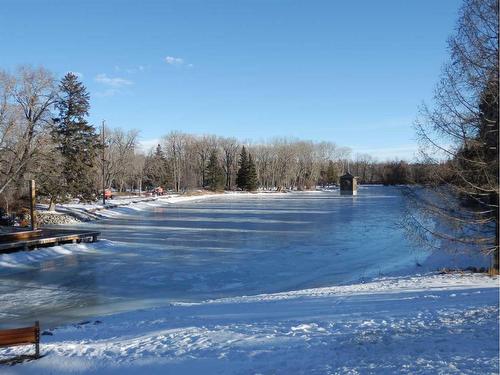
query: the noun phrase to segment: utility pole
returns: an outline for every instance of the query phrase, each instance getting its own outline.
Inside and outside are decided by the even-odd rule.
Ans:
[[[105,188],[105,138],[105,120],[103,120],[102,123],[102,129],[101,133],[102,137],[102,185],[103,205],[107,204],[106,203]]]

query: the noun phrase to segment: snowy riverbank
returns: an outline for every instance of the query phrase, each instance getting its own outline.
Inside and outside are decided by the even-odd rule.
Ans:
[[[204,199],[216,195],[215,193],[202,191],[188,195],[174,194],[153,197],[125,196],[107,200],[105,205],[101,201],[92,203],[72,203],[58,204],[55,211],[48,211],[48,205],[40,204],[36,206],[40,224],[44,225],[65,224],[73,224],[79,222],[85,222],[113,216],[120,212],[115,212],[117,208],[132,207],[138,209],[142,209],[168,203],[177,203],[185,201],[191,201],[195,199]]]
[[[2,369],[3,374],[50,374],[59,373],[130,374],[142,373],[155,374],[379,374],[399,373],[424,374],[432,373],[461,374],[498,373],[498,279],[476,274],[449,274],[380,279],[369,283],[209,301],[195,304],[177,304],[166,307],[93,318],[79,324],[60,327],[41,337],[43,359]],[[20,354],[26,350],[21,348],[2,349],[2,355]]]
[[[276,195],[287,194],[283,192],[267,191],[261,191],[253,193],[241,192],[231,192],[217,193],[202,190],[184,194],[170,194],[152,197],[127,196],[117,197],[110,199],[104,205],[101,201],[92,203],[72,203],[58,204],[55,211],[48,211],[48,205],[40,204],[37,205],[37,213],[40,224],[45,225],[70,224],[81,222],[86,222],[114,216],[120,214],[120,208],[127,207],[138,210],[150,208],[161,205],[207,199],[215,196],[236,197],[243,195],[250,194],[258,195],[263,194],[271,194]]]

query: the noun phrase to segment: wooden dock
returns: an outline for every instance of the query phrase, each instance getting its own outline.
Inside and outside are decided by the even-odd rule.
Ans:
[[[0,234],[0,254],[9,253],[24,250],[31,250],[40,247],[56,246],[61,244],[70,243],[95,242],[100,234],[100,232],[92,231],[66,230],[64,229],[40,229],[32,231],[30,230],[20,231],[15,231],[10,233]]]

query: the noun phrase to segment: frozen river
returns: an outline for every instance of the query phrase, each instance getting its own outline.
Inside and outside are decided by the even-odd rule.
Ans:
[[[55,258],[43,258],[27,267],[1,267],[0,272],[0,325],[32,321],[37,318],[50,325],[83,320],[90,316],[147,307],[164,305],[174,301],[196,301],[229,296],[251,295],[348,283],[353,281],[396,272],[415,272],[418,254],[414,252],[397,224],[402,211],[402,198],[396,187],[362,187],[358,196],[341,196],[336,192],[325,192],[255,195],[224,195],[198,201],[161,205],[142,210],[122,209],[122,214],[81,226],[102,232],[102,240],[95,244],[64,246],[68,254]]]

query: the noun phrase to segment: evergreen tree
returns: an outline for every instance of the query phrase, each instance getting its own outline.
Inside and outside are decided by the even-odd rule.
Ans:
[[[59,88],[60,92],[55,106],[59,113],[59,117],[54,120],[53,138],[63,159],[62,183],[66,184],[66,192],[74,196],[80,195],[83,199],[91,199],[93,191],[92,170],[99,146],[98,137],[95,132],[95,128],[86,121],[90,108],[89,99],[90,97],[84,85],[78,81],[78,77],[72,73],[67,73],[60,82]]]
[[[217,152],[216,150],[213,150],[210,155],[209,162],[207,166],[206,177],[207,186],[210,190],[214,191],[221,190],[224,186],[224,172],[222,168],[219,163]]]
[[[146,158],[144,168],[144,184],[147,189],[152,189],[158,187],[166,187],[172,184],[170,177],[169,179],[170,173],[168,166],[168,163],[164,153],[160,145],[158,144],[154,152],[149,154]]]
[[[258,185],[257,175],[255,163],[253,161],[251,154],[248,154],[248,166],[247,173],[246,190],[251,191],[253,191],[257,189]]]
[[[237,175],[236,183],[239,188],[243,190],[246,190],[247,186],[248,172],[248,158],[246,150],[244,146],[243,146],[240,154],[239,169]]]

